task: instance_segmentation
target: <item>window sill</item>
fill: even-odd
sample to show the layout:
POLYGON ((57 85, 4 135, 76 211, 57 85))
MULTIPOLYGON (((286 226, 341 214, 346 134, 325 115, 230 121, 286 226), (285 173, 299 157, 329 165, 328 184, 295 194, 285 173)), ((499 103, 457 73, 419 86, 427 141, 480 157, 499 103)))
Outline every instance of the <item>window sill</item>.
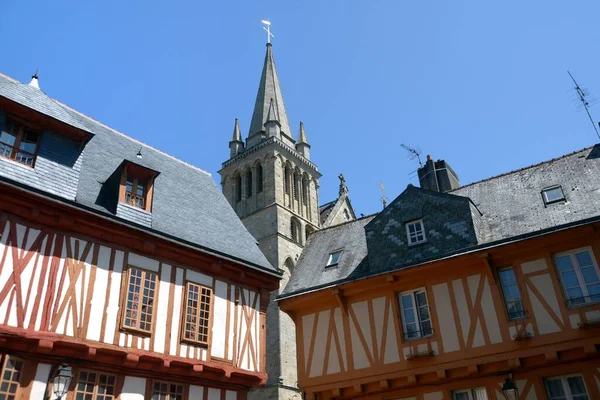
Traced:
POLYGON ((429 341, 434 338, 434 334, 432 332, 432 334, 416 337, 408 338, 404 337, 403 340, 403 342, 415 342, 421 340, 425 341, 429 341))
POLYGON ((144 213, 151 216, 153 214, 149 211, 148 211, 145 209, 134 206, 125 202, 119 202, 119 204, 133 210, 144 213))
POLYGON ((152 332, 125 326, 121 326, 119 330, 119 331, 123 333, 134 334, 139 336, 148 337, 152 337, 152 332))
POLYGON ((210 344, 202 342, 198 342, 191 340, 185 339, 181 339, 181 344, 184 344, 193 346, 208 349, 210 344))
POLYGON ((588 307, 592 308, 593 307, 600 305, 600 300, 590 301, 585 303, 573 305, 569 305, 567 299, 567 307, 569 310, 576 309, 580 309, 588 307))
POLYGON ((427 240, 424 240, 419 242, 413 243, 408 243, 408 246, 411 247, 417 246, 427 243, 427 240))

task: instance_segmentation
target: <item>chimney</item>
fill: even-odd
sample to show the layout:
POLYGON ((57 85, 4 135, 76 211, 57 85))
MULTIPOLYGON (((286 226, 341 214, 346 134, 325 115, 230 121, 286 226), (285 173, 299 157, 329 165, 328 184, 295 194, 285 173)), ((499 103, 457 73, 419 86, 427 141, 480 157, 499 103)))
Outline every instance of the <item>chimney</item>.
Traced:
POLYGON ((458 188, 460 185, 458 176, 445 160, 439 160, 434 162, 431 156, 427 155, 427 160, 424 166, 418 169, 418 174, 420 186, 421 188, 442 193, 458 188))

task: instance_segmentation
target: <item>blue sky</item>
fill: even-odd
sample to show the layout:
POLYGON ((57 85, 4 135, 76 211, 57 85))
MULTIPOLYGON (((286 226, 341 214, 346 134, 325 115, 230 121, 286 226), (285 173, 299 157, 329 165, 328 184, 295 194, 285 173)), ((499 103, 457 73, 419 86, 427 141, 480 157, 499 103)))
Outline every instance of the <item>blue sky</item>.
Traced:
MULTIPOLYGON (((273 48, 290 122, 295 135, 301 119, 312 147, 312 158, 322 173, 320 194, 321 204, 337 196, 339 172, 344 172, 356 213, 371 213, 381 209, 379 182, 384 182, 390 201, 417 179, 412 176, 417 167, 400 146, 403 142, 450 163, 465 184, 555 157, 599 142, 585 113, 577 111, 567 70, 571 70, 582 86, 600 98, 600 30, 598 26, 600 3, 596 0, 566 1, 381 1, 377 0, 277 1, 251 0, 229 1, 37 1, 3 0, 0 6, 0 37, 4 38, 0 72, 25 82, 39 68, 41 88, 49 95, 110 126, 212 173, 218 183, 220 164, 228 158, 228 147, 235 117, 239 117, 242 131, 247 134, 264 56, 266 37, 259 20, 270 17, 274 34, 273 48)), ((591 112, 600 120, 600 104, 591 112)))

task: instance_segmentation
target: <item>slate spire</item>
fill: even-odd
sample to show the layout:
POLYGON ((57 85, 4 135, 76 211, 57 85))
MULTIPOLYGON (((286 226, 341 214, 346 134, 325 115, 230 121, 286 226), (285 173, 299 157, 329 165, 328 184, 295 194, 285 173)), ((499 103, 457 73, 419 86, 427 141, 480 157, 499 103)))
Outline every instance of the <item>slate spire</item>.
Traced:
POLYGON ((232 141, 236 141, 241 142, 241 134, 239 124, 239 119, 237 118, 235 118, 235 122, 234 127, 232 141))
POLYGON ((272 45, 267 42, 267 49, 261 77, 250 127, 249 136, 250 137, 264 131, 265 124, 268 120, 270 109, 272 109, 271 118, 275 118, 280 123, 282 132, 288 136, 291 136, 291 132, 281 90, 272 52, 272 45))
POLYGON ((300 124, 298 136, 298 140, 295 146, 297 151, 306 158, 310 160, 310 147, 311 147, 307 140, 306 136, 303 122, 301 120, 300 124))
POLYGON ((229 143, 230 153, 230 158, 233 158, 244 150, 244 144, 241 138, 241 135, 238 118, 235 118, 234 130, 233 131, 232 139, 229 143))

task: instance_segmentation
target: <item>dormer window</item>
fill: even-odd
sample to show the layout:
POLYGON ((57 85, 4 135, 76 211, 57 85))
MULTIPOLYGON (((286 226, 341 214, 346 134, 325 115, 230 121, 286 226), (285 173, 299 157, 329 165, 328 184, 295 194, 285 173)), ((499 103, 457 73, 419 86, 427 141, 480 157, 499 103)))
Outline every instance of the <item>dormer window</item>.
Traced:
POLYGON ((542 194, 545 205, 547 205, 558 202, 566 200, 564 193, 560 184, 555 186, 547 187, 542 190, 542 194))
POLYGON ((24 125, 8 119, 0 131, 0 157, 4 157, 29 166, 33 167, 37 153, 40 133, 24 125))
POLYGON ((408 243, 409 245, 413 245, 424 242, 426 241, 426 237, 424 227, 422 220, 416 220, 406 224, 406 228, 408 243))
POLYGON ((342 250, 337 250, 335 251, 330 253, 328 259, 326 266, 326 268, 332 267, 338 265, 340 258, 341 258, 342 250))
POLYGON ((121 181, 120 198, 120 202, 124 203, 137 208, 150 212, 152 204, 152 199, 153 181, 156 174, 155 172, 135 164, 131 163, 126 163, 123 169, 123 173, 121 181))

